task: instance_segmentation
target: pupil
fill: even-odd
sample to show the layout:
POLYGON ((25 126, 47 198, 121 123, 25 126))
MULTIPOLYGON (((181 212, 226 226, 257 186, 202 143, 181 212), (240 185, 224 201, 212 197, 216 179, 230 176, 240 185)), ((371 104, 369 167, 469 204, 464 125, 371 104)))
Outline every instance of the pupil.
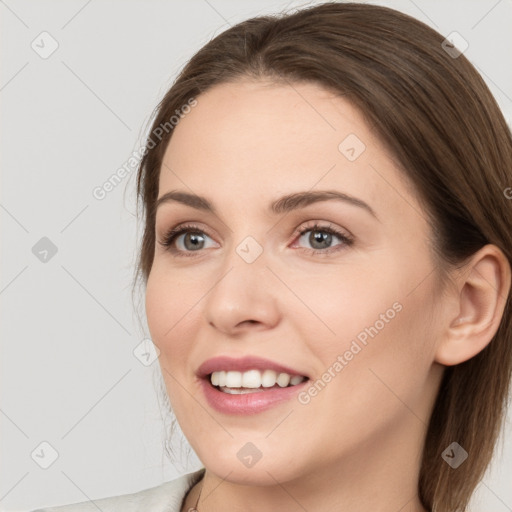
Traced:
POLYGON ((311 245, 315 248, 314 244, 318 242, 322 243, 323 242, 320 247, 315 247, 320 249, 324 248, 329 247, 332 237, 333 236, 329 233, 324 233, 317 231, 311 233, 309 242, 310 240, 311 245))
POLYGON ((185 237, 184 238, 184 244, 187 249, 197 249, 199 244, 204 241, 204 237, 197 233, 187 233, 185 237), (187 242, 189 242, 193 245, 189 246, 187 242))

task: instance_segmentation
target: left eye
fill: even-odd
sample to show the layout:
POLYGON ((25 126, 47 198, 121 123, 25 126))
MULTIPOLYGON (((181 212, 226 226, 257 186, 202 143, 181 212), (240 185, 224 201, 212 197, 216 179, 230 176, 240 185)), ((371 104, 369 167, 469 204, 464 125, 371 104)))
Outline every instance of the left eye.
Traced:
POLYGON ((329 249, 332 249, 338 245, 352 245, 352 239, 329 226, 322 226, 316 225, 304 229, 299 232, 300 236, 299 240, 306 240, 311 246, 311 250, 315 252, 330 252, 329 249), (336 238, 342 242, 334 246, 332 246, 333 238, 336 238))

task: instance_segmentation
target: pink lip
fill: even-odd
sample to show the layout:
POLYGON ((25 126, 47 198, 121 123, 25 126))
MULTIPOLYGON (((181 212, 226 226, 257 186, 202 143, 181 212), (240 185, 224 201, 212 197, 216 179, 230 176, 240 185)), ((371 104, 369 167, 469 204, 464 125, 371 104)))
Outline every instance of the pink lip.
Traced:
POLYGON ((201 378, 205 378, 214 371, 238 371, 242 372, 254 369, 262 370, 269 369, 279 372, 308 377, 309 376, 289 367, 276 363, 270 360, 254 356, 247 356, 240 358, 234 358, 226 356, 219 356, 207 360, 201 364, 197 371, 197 375, 201 378))
POLYGON ((213 408, 222 413, 229 414, 247 415, 260 413, 270 408, 293 398, 309 381, 309 377, 302 372, 266 359, 253 356, 247 356, 240 358, 235 358, 224 356, 219 356, 203 362, 197 370, 197 374, 200 379, 200 384, 208 404, 213 408), (305 381, 297 385, 282 388, 278 387, 262 391, 244 394, 231 394, 225 393, 212 386, 209 376, 213 371, 246 371, 253 369, 263 370, 269 369, 280 372, 307 377, 305 381))
POLYGON ((260 413, 272 407, 289 400, 292 398, 309 383, 309 379, 297 385, 281 388, 275 388, 265 391, 258 391, 253 393, 241 394, 231 394, 225 393, 212 386, 208 378, 204 378, 199 381, 207 401, 211 407, 224 414, 249 415, 260 413))

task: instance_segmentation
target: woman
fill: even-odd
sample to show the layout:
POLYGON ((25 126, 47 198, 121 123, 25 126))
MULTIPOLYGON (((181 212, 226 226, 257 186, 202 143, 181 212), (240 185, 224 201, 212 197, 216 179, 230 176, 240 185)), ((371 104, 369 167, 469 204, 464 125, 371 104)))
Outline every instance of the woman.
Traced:
POLYGON ((159 105, 138 174, 138 191, 143 207, 145 228, 137 270, 146 290, 146 312, 152 339, 160 351, 160 366, 173 413, 204 468, 143 492, 44 510, 48 511, 124 510, 170 511, 261 510, 449 512, 464 511, 489 462, 505 415, 512 368, 510 291, 512 250, 512 215, 507 193, 512 183, 512 139, 502 114, 481 77, 450 41, 420 22, 392 9, 364 4, 325 3, 283 16, 254 18, 234 26, 208 43, 191 59, 159 105))

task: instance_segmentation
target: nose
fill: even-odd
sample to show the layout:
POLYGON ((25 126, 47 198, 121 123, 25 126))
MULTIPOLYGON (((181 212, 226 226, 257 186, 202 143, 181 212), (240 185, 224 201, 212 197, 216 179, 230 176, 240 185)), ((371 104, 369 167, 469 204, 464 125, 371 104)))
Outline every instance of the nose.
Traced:
POLYGON ((278 283, 272 272, 268 269, 264 250, 255 261, 245 260, 234 248, 226 258, 222 269, 212 288, 203 301, 203 314, 210 326, 225 334, 233 336, 249 330, 263 330, 274 327, 278 324, 280 316, 276 291, 278 283))

